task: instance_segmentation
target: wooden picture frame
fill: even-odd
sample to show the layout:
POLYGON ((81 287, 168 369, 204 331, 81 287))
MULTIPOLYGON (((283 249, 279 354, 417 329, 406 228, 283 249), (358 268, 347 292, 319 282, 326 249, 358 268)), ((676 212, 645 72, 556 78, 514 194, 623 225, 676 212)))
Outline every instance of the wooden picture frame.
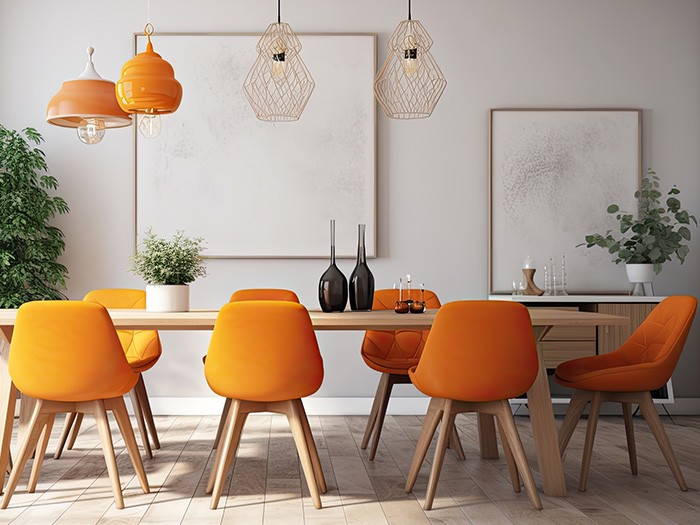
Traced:
MULTIPOLYGON (((336 219, 337 257, 356 257, 358 224, 366 224, 367 257, 376 257, 377 111, 372 87, 376 68, 376 33, 307 33, 298 35, 303 45, 301 54, 316 84, 302 117, 296 122, 272 123, 257 120, 241 86, 257 56, 256 45, 261 35, 245 33, 156 33, 152 38, 155 51, 171 64, 184 90, 181 106, 174 114, 162 116, 162 134, 153 140, 142 137, 135 125, 135 244, 149 226, 158 235, 170 236, 177 230, 206 239, 206 258, 326 258, 329 253, 329 219, 336 219)), ((146 37, 141 33, 134 35, 134 53, 144 50, 146 37)))
POLYGON ((526 256, 535 261, 535 282, 544 290, 543 267, 551 262, 561 285, 563 258, 566 265, 567 293, 628 293, 624 265, 615 265, 606 250, 575 247, 586 240, 584 235, 616 228, 615 218, 606 213, 608 205, 615 203, 627 210, 636 211, 634 195, 641 182, 641 109, 617 109, 499 108, 489 110, 489 198, 488 287, 490 294, 513 293, 513 282, 525 281, 521 270, 526 256))

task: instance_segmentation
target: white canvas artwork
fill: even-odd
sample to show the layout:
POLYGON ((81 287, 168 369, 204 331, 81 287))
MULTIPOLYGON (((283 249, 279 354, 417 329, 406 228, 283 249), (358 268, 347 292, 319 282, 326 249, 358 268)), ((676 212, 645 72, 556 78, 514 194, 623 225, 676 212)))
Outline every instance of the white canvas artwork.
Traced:
POLYGON ((544 266, 552 260, 559 285, 562 279, 561 264, 565 257, 568 292, 628 292, 624 265, 615 265, 607 251, 599 248, 575 247, 585 240, 585 235, 617 228, 615 218, 606 212, 608 205, 615 203, 623 209, 636 213, 636 201, 633 196, 640 184, 640 110, 492 110, 491 114, 490 293, 512 292, 512 282, 524 281, 521 270, 527 255, 536 261, 535 282, 544 289, 544 266))
MULTIPOLYGON (((140 237, 149 226, 156 234, 168 236, 180 229, 190 236, 202 236, 206 242, 206 257, 327 257, 329 253, 329 220, 335 218, 337 255, 351 257, 357 253, 357 224, 367 224, 367 253, 371 257, 376 255, 376 109, 373 92, 376 54, 376 34, 300 34, 301 55, 315 82, 315 88, 300 121, 275 123, 257 121, 241 86, 255 60, 259 35, 223 34, 155 34, 153 40, 154 50, 171 63, 184 91, 181 106, 174 114, 162 116, 162 135, 149 140, 136 133, 136 232, 140 237)), ((145 48, 145 36, 135 37, 138 52, 145 48)))

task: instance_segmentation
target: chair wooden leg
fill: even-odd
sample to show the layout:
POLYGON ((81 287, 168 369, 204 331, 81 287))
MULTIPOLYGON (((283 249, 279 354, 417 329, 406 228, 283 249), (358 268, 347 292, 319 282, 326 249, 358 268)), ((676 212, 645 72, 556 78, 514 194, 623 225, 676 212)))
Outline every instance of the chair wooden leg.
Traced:
POLYGON ((376 423, 379 406, 387 388, 390 374, 384 372, 381 376, 376 390, 366 428, 361 445, 361 449, 366 449, 367 447, 376 423))
POLYGON ((542 505, 529 464, 528 463, 510 408, 509 401, 505 400, 501 402, 501 408, 497 415, 500 426, 513 454, 514 460, 521 475, 532 506, 536 509, 542 509, 542 505))
POLYGON ((319 490, 316 479, 315 471, 308 446, 303 426, 302 420, 305 416, 300 411, 295 399, 288 402, 289 409, 287 416, 305 477, 313 504, 316 509, 321 509, 322 505, 319 490))
POLYGON ((319 455, 303 404, 301 398, 294 401, 297 405, 301 416, 301 422, 303 427, 305 439, 309 450, 316 480, 319 491, 323 495, 327 492, 327 486, 319 455))
POLYGON ((223 442, 219 444, 217 451, 217 461, 212 471, 206 492, 212 492, 212 497, 210 507, 213 510, 217 508, 226 478, 234 460, 247 414, 241 413, 241 408, 242 402, 239 400, 233 400, 227 419, 223 442))
POLYGON ((444 399, 432 398, 430 403, 418 441, 405 486, 405 492, 410 493, 414 486, 419 472, 439 423, 443 415, 443 411, 444 399))
POLYGON ((92 405, 101 441, 106 464, 111 483, 115 501, 115 506, 119 509, 124 509, 124 504, 116 460, 114 452, 112 439, 104 401, 100 400, 95 400, 92 405))
POLYGON ((454 451, 458 458, 463 461, 465 460, 465 455, 457 429, 456 424, 452 426, 451 433, 448 442, 448 448, 454 451))
POLYGON ((144 493, 149 493, 150 489, 149 485, 133 430, 123 398, 118 398, 110 399, 107 408, 111 409, 116 420, 134 469, 144 493))
POLYGON ((519 474, 515 460, 507 438, 502 425, 500 421, 498 423, 498 430, 500 437, 504 455, 508 468, 513 488, 517 494, 521 491, 519 474))
POLYGON ((35 492, 39 474, 44 458, 50 437, 54 422, 55 414, 50 414, 47 419, 36 447, 33 463, 27 487, 27 492, 31 494, 35 492))
POLYGON ((444 404, 441 427, 427 488, 424 506, 424 510, 431 510, 433 503, 436 490, 450 434, 450 429, 454 422, 455 415, 452 410, 453 400, 447 399, 444 404))
POLYGON ((77 417, 77 413, 71 412, 66 414, 64 425, 59 441, 59 443, 54 454, 54 459, 60 459, 71 429, 77 417))
POLYGON ((129 397, 131 401, 134 413, 146 456, 149 460, 153 458, 153 453, 150 444, 147 431, 141 397, 135 386, 129 393, 129 397))
POLYGON ((139 397, 143 411, 144 417, 150 433, 154 449, 160 449, 160 444, 153 416, 148 395, 143 377, 143 374, 139 374, 139 378, 136 387, 139 392, 139 397))
POLYGON ((575 390, 568 405, 567 411, 558 434, 558 442, 560 455, 563 455, 567 447, 575 429, 587 404, 591 398, 591 393, 578 390, 575 390))
POLYGON ((628 452, 631 470, 632 474, 636 476, 638 474, 638 470, 634 432, 631 407, 631 402, 622 402, 622 407, 625 426, 626 435, 628 452))
POLYGON ((226 421, 228 413, 230 409, 232 400, 230 398, 226 398, 220 419, 217 431, 212 449, 216 450, 218 446, 226 421))
POLYGON ((679 487, 683 491, 687 491, 687 485, 684 478, 662 423, 654 406, 653 401, 649 392, 644 392, 642 396, 640 404, 640 409, 658 444, 666 461, 670 468, 679 487))
POLYGON ((4 496, 0 508, 6 509, 19 482, 25 466, 35 449, 38 441, 48 417, 47 415, 41 413, 42 401, 38 400, 35 406, 30 419, 27 433, 6 486, 4 496))
POLYGON ((83 413, 78 413, 76 418, 73 424, 73 427, 66 447, 68 450, 72 450, 75 444, 78 435, 80 430, 84 415, 83 413))
POLYGON ((589 413, 581 469, 581 473, 579 483, 579 491, 584 492, 586 491, 587 482, 595 437, 599 413, 602 400, 602 396, 601 392, 594 392, 591 400, 591 404, 589 413))

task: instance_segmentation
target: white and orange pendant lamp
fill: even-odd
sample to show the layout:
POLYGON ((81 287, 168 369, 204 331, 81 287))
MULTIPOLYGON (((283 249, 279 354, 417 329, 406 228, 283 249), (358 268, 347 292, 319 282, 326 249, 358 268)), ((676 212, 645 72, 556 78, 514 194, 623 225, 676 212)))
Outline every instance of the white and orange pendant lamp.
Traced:
POLYGON ((122 68, 121 77, 116 84, 116 92, 118 104, 126 113, 140 115, 139 130, 145 138, 153 138, 159 135, 161 130, 161 115, 173 113, 178 109, 182 98, 182 86, 175 78, 173 67, 157 53, 153 49, 151 38, 154 32, 154 27, 149 21, 144 29, 147 39, 146 50, 138 54, 133 58, 126 62, 122 68))
POLYGON ((398 119, 417 119, 430 117, 444 91, 447 82, 439 67, 429 51, 434 42, 420 22, 411 18, 411 0, 408 0, 408 19, 401 21, 388 41, 389 55, 376 77, 374 89, 376 97, 388 117, 398 119))
POLYGON ((115 95, 115 83, 104 79, 96 72, 92 58, 95 49, 90 46, 87 50, 88 60, 84 70, 76 79, 65 81, 60 89, 49 102, 46 113, 46 121, 51 124, 69 128, 76 128, 79 139, 86 144, 97 144, 103 139, 106 129, 130 126, 132 122, 130 115, 123 111, 117 102, 115 95))
POLYGON ((287 122, 299 120, 313 91, 315 84, 311 75, 299 54, 302 47, 301 43, 289 24, 281 22, 280 0, 278 0, 278 18, 276 23, 270 24, 256 46, 258 56, 245 81, 243 88, 246 96, 257 118, 264 121, 277 122, 287 122))

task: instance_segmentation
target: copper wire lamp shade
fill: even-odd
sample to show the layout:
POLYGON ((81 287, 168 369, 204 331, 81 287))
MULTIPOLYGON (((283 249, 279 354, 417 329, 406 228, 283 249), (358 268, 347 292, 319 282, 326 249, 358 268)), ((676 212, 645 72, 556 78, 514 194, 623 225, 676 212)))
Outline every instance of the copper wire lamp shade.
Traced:
POLYGON ((243 88, 246 96, 257 118, 264 121, 281 122, 298 120, 303 112, 315 86, 311 75, 299 54, 302 46, 298 38, 289 25, 281 21, 279 0, 278 1, 278 21, 269 25, 256 47, 258 56, 245 81, 243 88))
POLYGON ((447 82, 438 65, 429 50, 434 42, 420 22, 411 18, 411 4, 410 0, 408 19, 401 21, 388 41, 389 55, 376 77, 374 90, 377 99, 388 117, 399 119, 416 119, 430 117, 446 86, 447 82))

